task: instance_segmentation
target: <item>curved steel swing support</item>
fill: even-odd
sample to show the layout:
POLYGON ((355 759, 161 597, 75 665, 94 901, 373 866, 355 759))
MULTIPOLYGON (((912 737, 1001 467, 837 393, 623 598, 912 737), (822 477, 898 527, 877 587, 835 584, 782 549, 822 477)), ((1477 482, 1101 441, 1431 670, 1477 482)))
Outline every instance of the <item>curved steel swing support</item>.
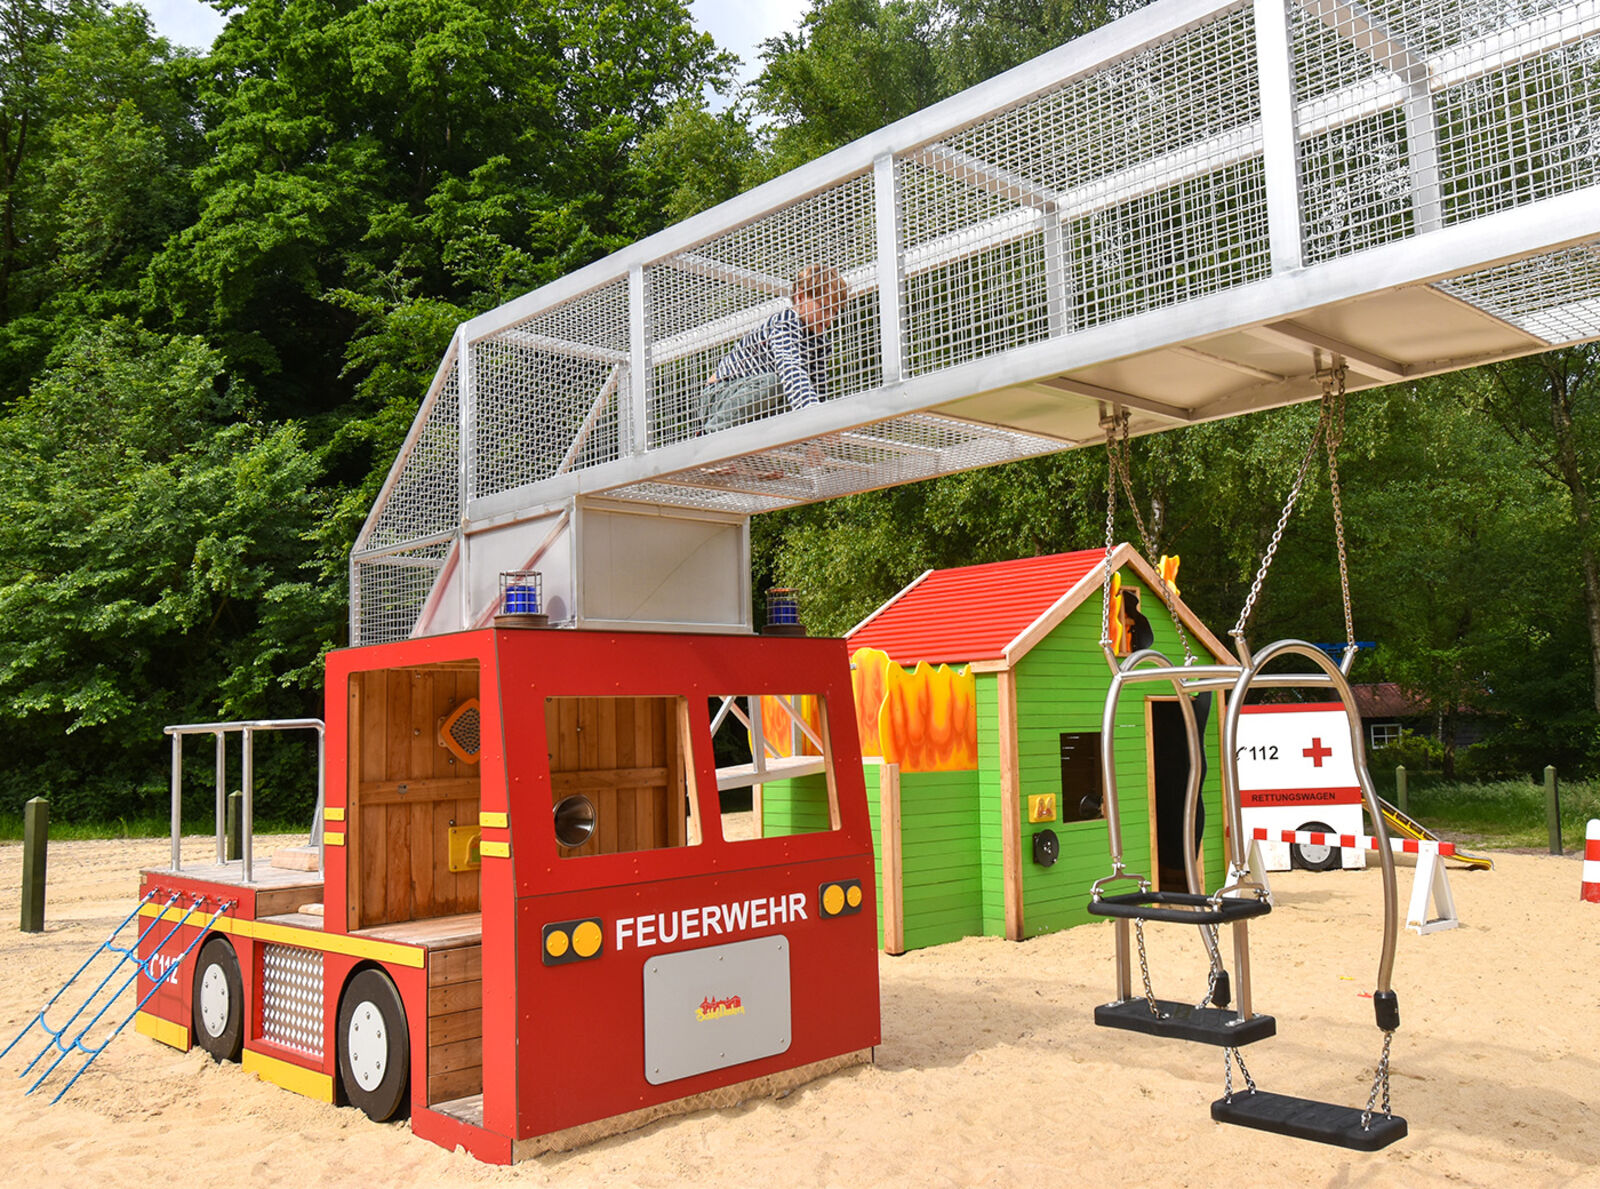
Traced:
MULTIPOLYGON (((1239 722, 1246 696, 1252 687, 1261 685, 1330 686, 1344 707, 1349 728, 1354 766, 1367 811, 1377 838, 1384 898, 1384 925, 1374 1000, 1380 1029, 1391 1032, 1399 1024, 1391 983, 1398 936, 1399 918, 1396 870, 1387 827, 1367 766, 1359 716, 1347 675, 1355 650, 1347 650, 1343 663, 1337 665, 1321 650, 1307 642, 1287 638, 1268 645, 1244 662, 1229 695, 1224 722, 1223 755, 1224 799, 1232 834, 1246 858, 1242 863, 1237 858, 1229 880, 1240 879, 1248 868, 1248 846, 1243 827, 1238 781, 1237 743, 1239 722), (1320 680, 1316 674, 1290 674, 1264 675, 1261 671, 1274 660, 1288 654, 1311 660, 1322 672, 1320 680)), ((1241 988, 1241 1004, 1248 992, 1241 988)))
MULTIPOLYGON (((1270 644, 1253 656, 1240 638, 1241 663, 1175 666, 1156 650, 1142 650, 1118 662, 1107 652, 1114 669, 1102 722, 1102 767, 1106 790, 1106 817, 1113 872, 1092 886, 1090 912, 1117 918, 1117 1002, 1129 1001, 1133 992, 1127 921, 1131 919, 1156 919, 1201 925, 1232 924, 1238 997, 1236 1020, 1241 1025, 1252 1018, 1247 920, 1266 911, 1265 888, 1249 864, 1239 793, 1237 747, 1239 717, 1250 689, 1261 687, 1325 687, 1333 689, 1347 713, 1359 785, 1378 834, 1384 884, 1385 920, 1375 999, 1379 1028, 1391 1032, 1398 1022, 1391 980, 1398 930, 1398 901, 1393 857, 1369 773, 1348 677, 1353 650, 1337 666, 1323 651, 1306 642, 1289 639, 1270 644), (1185 849, 1188 896, 1151 893, 1149 877, 1129 872, 1124 859, 1115 765, 1116 710, 1126 684, 1168 681, 1178 694, 1188 737, 1190 778, 1185 800, 1184 837, 1192 837, 1198 808, 1200 739, 1188 695, 1206 690, 1227 690, 1222 769, 1225 811, 1230 831, 1240 845, 1222 888, 1206 897, 1191 850, 1185 849), (1266 674, 1263 668, 1285 654, 1306 657, 1322 671, 1314 673, 1266 674), (1122 880, 1138 883, 1138 893, 1109 897, 1104 890, 1122 880)), ((1220 969, 1220 956, 1208 930, 1202 929, 1214 973, 1220 969)))

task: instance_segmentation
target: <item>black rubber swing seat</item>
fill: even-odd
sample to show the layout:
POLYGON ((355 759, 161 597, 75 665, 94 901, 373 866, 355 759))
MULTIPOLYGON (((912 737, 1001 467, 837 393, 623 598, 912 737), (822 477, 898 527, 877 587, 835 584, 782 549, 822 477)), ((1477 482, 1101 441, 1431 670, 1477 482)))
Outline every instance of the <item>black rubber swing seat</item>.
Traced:
POLYGON ((1224 924, 1266 915, 1272 908, 1265 898, 1243 897, 1224 897, 1219 899, 1196 893, 1151 891, 1104 896, 1091 899, 1087 907, 1090 914, 1114 918, 1150 920, 1193 925, 1224 924))
POLYGON ((1238 1047, 1275 1036, 1275 1017, 1256 1014, 1241 1022, 1235 1010, 1211 1006, 1198 1007, 1190 1003, 1156 999, 1155 1004, 1160 1014, 1152 1015, 1148 1001, 1141 997, 1097 1006, 1093 1014, 1096 1025, 1223 1047, 1238 1047))
POLYGON ((1368 1127, 1362 1127, 1362 1109, 1265 1092, 1257 1090, 1241 1092, 1212 1102, 1211 1113, 1213 1120, 1360 1151, 1377 1151, 1405 1137, 1408 1132, 1406 1120, 1398 1116, 1373 1114, 1368 1127))

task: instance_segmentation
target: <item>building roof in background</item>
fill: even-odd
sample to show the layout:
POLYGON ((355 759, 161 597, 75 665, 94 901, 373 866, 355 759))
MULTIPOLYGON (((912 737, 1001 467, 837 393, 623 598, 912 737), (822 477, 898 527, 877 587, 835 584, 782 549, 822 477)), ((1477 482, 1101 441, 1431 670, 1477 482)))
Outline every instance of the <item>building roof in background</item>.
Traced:
POLYGON ((1391 719, 1425 717, 1433 712, 1426 701, 1406 693, 1396 682, 1353 684, 1351 690, 1358 713, 1362 718, 1391 719))

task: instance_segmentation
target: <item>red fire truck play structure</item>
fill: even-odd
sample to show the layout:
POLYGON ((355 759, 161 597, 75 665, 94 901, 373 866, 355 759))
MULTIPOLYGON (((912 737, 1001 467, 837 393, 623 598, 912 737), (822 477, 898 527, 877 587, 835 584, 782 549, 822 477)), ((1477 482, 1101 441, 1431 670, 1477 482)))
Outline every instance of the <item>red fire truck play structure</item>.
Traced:
POLYGON ((626 1128, 675 1110, 732 1101, 869 1059, 879 1033, 872 848, 844 644, 839 640, 489 627, 334 652, 328 659, 323 873, 258 866, 246 883, 239 864, 142 873, 145 918, 203 904, 182 928, 146 930, 147 944, 176 960, 219 905, 235 900, 183 962, 150 964, 160 982, 137 1021, 140 1031, 183 1049, 195 1044, 315 1099, 351 1102, 381 1120, 408 1108, 416 1134, 500 1164, 626 1128), (817 695, 828 790, 814 807, 813 832, 743 840, 724 838, 710 716, 716 697, 817 695))

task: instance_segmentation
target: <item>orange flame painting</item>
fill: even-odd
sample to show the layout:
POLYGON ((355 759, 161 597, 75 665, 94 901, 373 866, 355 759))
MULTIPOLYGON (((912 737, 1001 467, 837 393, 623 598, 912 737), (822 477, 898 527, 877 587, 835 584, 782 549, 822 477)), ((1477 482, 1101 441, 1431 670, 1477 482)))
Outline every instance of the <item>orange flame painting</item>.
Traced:
POLYGON ((946 664, 935 669, 923 661, 911 672, 894 663, 886 669, 885 695, 877 724, 882 758, 908 772, 972 770, 977 768, 977 740, 975 678, 970 669, 953 670, 946 664))
POLYGON ((892 664, 891 658, 881 650, 861 648, 851 656, 851 675, 858 733, 863 757, 877 757, 882 755, 879 733, 879 716, 886 693, 887 671, 892 664))

